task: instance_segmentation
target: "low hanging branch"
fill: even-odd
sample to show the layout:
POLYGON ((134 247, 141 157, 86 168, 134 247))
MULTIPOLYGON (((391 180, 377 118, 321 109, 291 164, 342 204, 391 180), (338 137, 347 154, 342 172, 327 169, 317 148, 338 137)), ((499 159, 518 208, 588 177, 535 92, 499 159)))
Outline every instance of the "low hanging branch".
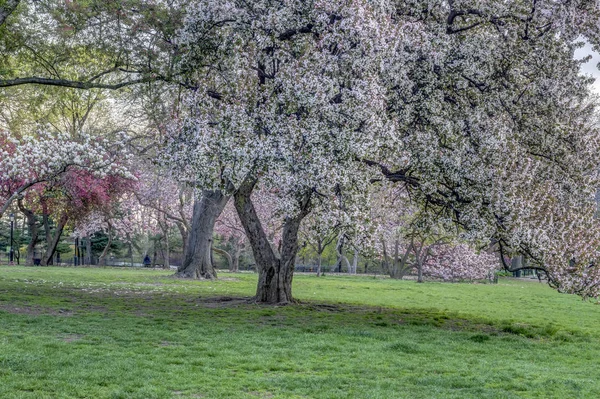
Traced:
POLYGON ((30 84, 71 88, 84 90, 95 89, 101 89, 116 90, 133 85, 158 81, 168 81, 170 80, 162 76, 149 76, 117 83, 110 84, 91 81, 79 81, 63 79, 57 79, 40 77, 32 76, 34 77, 16 78, 14 79, 0 80, 0 87, 11 87, 30 84))

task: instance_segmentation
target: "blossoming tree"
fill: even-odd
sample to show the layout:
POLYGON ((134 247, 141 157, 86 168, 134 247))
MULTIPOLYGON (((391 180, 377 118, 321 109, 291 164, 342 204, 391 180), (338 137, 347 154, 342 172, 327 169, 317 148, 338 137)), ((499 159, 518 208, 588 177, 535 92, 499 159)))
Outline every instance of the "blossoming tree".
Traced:
MULTIPOLYGON (((187 51, 182 61, 195 75, 195 93, 187 98, 191 115, 180 122, 169 144, 171 164, 187 167, 188 178, 203 187, 232 193, 259 267, 258 302, 290 302, 291 282, 299 224, 310 212, 314 196, 344 186, 346 192, 361 193, 370 170, 365 166, 375 167, 390 181, 404 184, 420 210, 424 228, 431 224, 458 225, 464 240, 493 240, 499 250, 527 253, 539 266, 549 270, 555 284, 563 290, 595 295, 593 278, 579 279, 594 273, 592 245, 582 246, 576 257, 558 240, 541 241, 533 235, 543 231, 544 219, 530 193, 543 192, 549 202, 561 205, 544 208, 555 221, 560 215, 562 233, 577 236, 566 221, 579 218, 584 226, 593 224, 590 211, 598 162, 598 136, 587 97, 589 80, 579 75, 579 62, 573 58, 579 36, 599 44, 598 9, 587 1, 487 2, 468 1, 412 2, 362 1, 255 2, 199 0, 188 16, 178 44, 187 51), (281 252, 274 252, 268 243, 250 197, 258 180, 279 191, 285 216, 281 252), (570 287, 570 276, 583 284, 577 288, 570 287)), ((585 242, 594 242, 594 229, 588 231, 585 242)))

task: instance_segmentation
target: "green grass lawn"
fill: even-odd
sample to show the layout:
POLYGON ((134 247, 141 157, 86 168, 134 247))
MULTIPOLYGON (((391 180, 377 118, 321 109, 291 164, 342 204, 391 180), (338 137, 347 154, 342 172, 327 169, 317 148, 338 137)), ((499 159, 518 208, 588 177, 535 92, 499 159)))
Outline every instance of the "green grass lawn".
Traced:
POLYGON ((219 281, 185 281, 169 277, 170 272, 105 268, 33 268, 1 266, 0 271, 0 398, 435 398, 600 398, 600 306, 572 296, 562 295, 537 282, 502 280, 498 285, 425 283, 366 277, 297 275, 294 279, 294 296, 301 302, 295 306, 273 307, 254 305, 243 300, 253 294, 257 275, 221 273, 219 281))

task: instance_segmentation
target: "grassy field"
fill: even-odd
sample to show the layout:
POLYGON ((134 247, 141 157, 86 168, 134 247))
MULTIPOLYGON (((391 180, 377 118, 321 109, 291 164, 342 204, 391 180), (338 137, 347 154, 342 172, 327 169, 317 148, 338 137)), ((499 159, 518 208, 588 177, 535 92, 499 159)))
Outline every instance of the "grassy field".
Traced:
POLYGON ((103 268, 33 268, 1 266, 0 271, 0 398, 469 398, 600 398, 600 307, 572 296, 562 295, 535 281, 501 280, 498 285, 422 283, 367 277, 297 275, 294 280, 294 293, 300 304, 283 307, 258 306, 245 301, 254 291, 257 275, 221 273, 219 281, 184 281, 169 277, 170 272, 103 268))

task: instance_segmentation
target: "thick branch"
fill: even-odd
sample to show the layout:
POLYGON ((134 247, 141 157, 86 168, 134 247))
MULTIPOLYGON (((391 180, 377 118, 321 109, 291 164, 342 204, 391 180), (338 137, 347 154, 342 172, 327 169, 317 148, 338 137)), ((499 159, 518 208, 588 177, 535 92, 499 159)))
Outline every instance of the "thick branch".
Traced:
POLYGON ((271 265, 276 263, 278 259, 278 255, 272 249, 266 234, 254 207, 250 197, 253 190, 258 180, 251 178, 246 178, 234 195, 234 204, 252 247, 261 250, 253 251, 258 265, 271 265))
POLYGON ((221 255, 227 260, 229 270, 231 270, 233 265, 233 259, 231 255, 226 251, 219 248, 213 247, 212 246, 212 251, 221 255))
POLYGON ((407 171, 401 169, 396 171, 392 171, 386 166, 380 163, 371 160, 363 159, 362 162, 369 166, 374 166, 378 167, 387 180, 394 182, 404 182, 412 186, 417 187, 421 185, 418 179, 407 175, 407 171))
POLYGON ((32 77, 20 78, 4 80, 0 80, 0 87, 10 87, 22 85, 33 84, 49 86, 54 86, 72 88, 84 90, 95 89, 117 90, 132 85, 158 81, 168 81, 167 78, 160 76, 150 76, 118 83, 110 84, 96 82, 92 80, 84 81, 78 81, 63 79, 57 79, 38 77, 34 76, 32 77))

